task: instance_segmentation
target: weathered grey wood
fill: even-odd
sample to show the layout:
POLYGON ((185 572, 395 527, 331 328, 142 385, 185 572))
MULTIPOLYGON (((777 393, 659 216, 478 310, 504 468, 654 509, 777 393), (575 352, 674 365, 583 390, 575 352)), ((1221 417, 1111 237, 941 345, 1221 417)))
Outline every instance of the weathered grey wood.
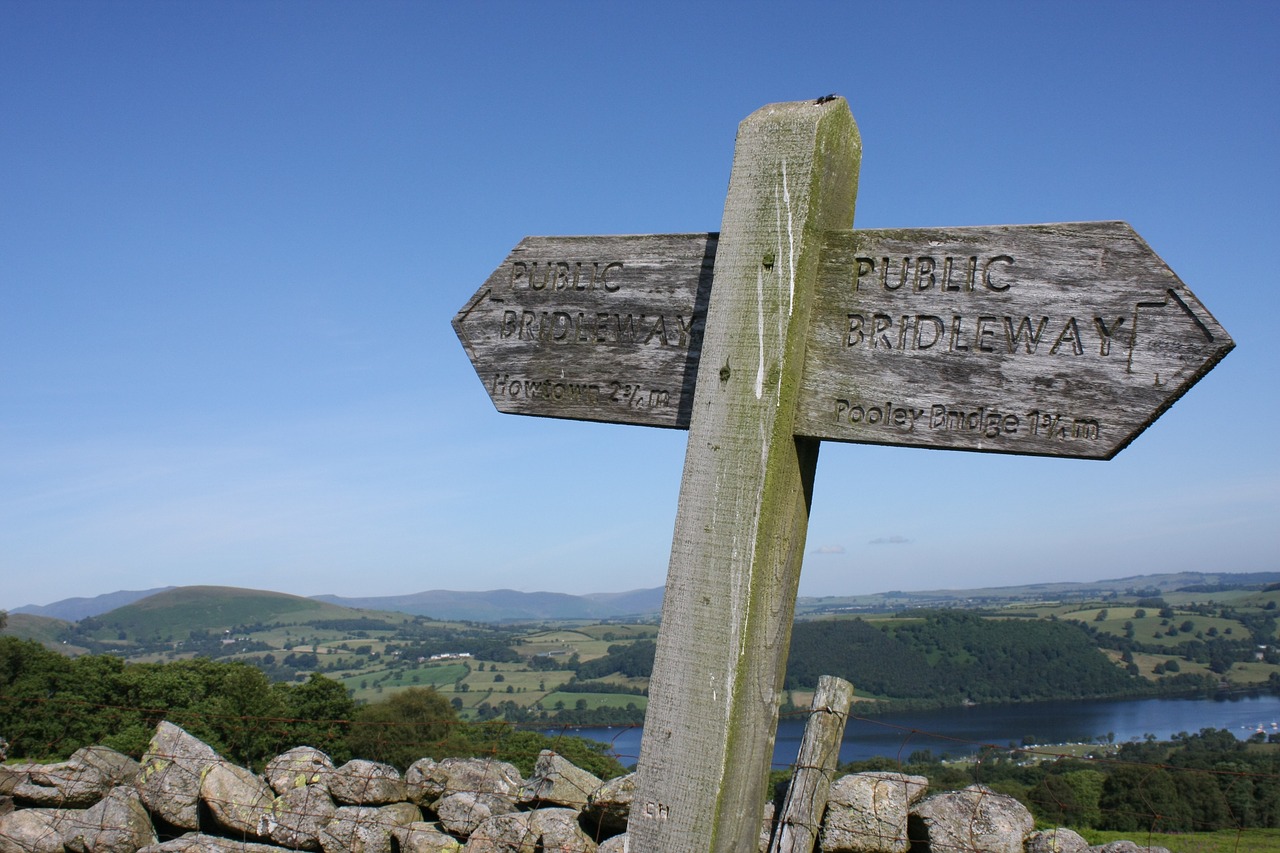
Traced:
MULTIPOLYGON (((825 235, 795 433, 828 440, 1083 458, 1111 458, 1136 437, 1235 346, 1229 335, 1131 227, 1121 221, 961 228, 835 231, 825 235)), ((528 237, 519 244, 454 319, 455 328, 496 407, 502 412, 681 428, 688 427, 718 234, 528 237)))
POLYGON ((629 827, 630 850, 648 853, 737 852, 755 849, 761 822, 781 684, 804 545, 818 441, 794 439, 792 430, 822 231, 849 227, 853 213, 860 148, 856 127, 843 99, 769 105, 747 117, 740 126, 719 244, 696 389, 669 572, 629 827))
POLYGON ((844 441, 1085 458, 1110 458, 1120 451, 1234 347, 1232 339, 1171 270, 1125 222, 1095 222, 1051 225, 857 231, 826 234, 795 430, 798 435, 844 441))
POLYGON ((522 240, 456 316, 452 324, 496 407, 502 412, 687 429, 717 235, 701 234, 582 237, 528 237, 522 240))
POLYGON ((811 704, 811 713, 805 727, 793 774, 770 847, 770 853, 811 853, 817 840, 821 823, 837 768, 841 744, 853 696, 853 685, 835 676, 821 676, 811 704))

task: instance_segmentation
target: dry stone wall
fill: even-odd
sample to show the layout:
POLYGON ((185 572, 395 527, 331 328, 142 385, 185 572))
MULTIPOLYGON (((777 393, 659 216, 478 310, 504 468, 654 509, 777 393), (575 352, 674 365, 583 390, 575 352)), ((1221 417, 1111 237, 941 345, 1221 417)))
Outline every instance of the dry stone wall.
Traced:
MULTIPOLYGON (((484 759, 420 759, 403 774, 388 765, 357 759, 338 767, 321 751, 300 746, 272 759, 260 775, 233 764, 176 725, 161 722, 140 762, 103 747, 89 747, 56 764, 0 765, 0 853, 282 853, 289 851, 349 853, 628 853, 626 822, 635 785, 632 776, 602 781, 553 752, 543 751, 528 779, 509 763, 484 759)), ((826 853, 1060 853, 1162 851, 1124 841, 1093 849, 1069 828, 1035 832, 1031 815, 1018 801, 980 786, 928 796, 928 779, 897 773, 859 773, 835 780, 816 849, 826 853)), ((760 835, 760 851, 769 849, 769 818, 760 835)))

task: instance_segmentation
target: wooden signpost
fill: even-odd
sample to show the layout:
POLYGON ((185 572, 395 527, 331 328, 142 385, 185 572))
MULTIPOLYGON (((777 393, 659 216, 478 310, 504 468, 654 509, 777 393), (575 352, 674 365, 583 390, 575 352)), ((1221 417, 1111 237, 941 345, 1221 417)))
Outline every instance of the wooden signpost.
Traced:
MULTIPOLYGON (((1039 225, 827 232, 822 244, 795 434, 828 440, 1083 458, 1111 458, 1151 423, 1232 347, 1231 340, 1185 285, 1128 225, 1120 221, 1039 225)), ((496 407, 502 412, 687 429, 719 234, 525 238, 453 321, 496 407)))
POLYGON ((755 850, 759 832, 820 440, 1110 459, 1233 348, 1232 340, 1185 286, 1125 223, 851 231, 862 143, 843 98, 764 106, 741 123, 720 234, 525 238, 453 319, 454 327, 496 407, 502 412, 682 428, 690 432, 628 836, 632 853, 755 850))

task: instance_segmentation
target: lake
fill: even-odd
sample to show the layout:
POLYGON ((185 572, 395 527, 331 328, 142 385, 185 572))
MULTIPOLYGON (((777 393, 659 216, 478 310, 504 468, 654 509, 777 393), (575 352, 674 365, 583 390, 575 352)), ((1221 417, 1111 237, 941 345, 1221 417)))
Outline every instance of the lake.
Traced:
MULTIPOLYGON (((858 716, 857 704, 852 710, 840 754, 842 763, 880 756, 905 761, 916 750, 930 750, 935 758, 947 754, 958 756, 972 754, 989 745, 1052 744, 1088 742, 1112 733, 1116 742, 1143 739, 1148 733, 1163 741, 1180 732, 1194 733, 1204 728, 1227 729, 1243 740, 1261 727, 1267 734, 1280 732, 1280 696, 1266 694, 1210 698, 1114 700, 1094 700, 1006 705, 985 705, 867 717, 858 716)), ((634 765, 638 758, 642 729, 638 727, 585 727, 571 729, 566 732, 610 744, 613 754, 626 766, 634 765)), ((775 767, 789 767, 796 759, 807 713, 785 717, 779 725, 773 761, 775 767)))

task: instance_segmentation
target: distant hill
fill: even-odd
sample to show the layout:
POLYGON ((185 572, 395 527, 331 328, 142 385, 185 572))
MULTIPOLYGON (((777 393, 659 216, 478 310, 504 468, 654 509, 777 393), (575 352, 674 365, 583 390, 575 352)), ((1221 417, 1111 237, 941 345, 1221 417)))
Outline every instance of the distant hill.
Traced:
MULTIPOLYGON (((333 607, 390 611, 439 619, 487 622, 653 618, 660 613, 664 589, 660 587, 617 593, 572 594, 549 592, 521 592, 508 589, 477 592, 434 590, 405 595, 366 597, 324 595, 307 598, 280 593, 205 586, 139 591, 122 591, 90 598, 72 598, 42 606, 28 605, 11 611, 11 619, 23 614, 50 617, 72 622, 111 613, 111 624, 130 634, 145 623, 152 632, 163 626, 165 635, 175 630, 185 633, 194 627, 278 621, 284 613, 304 613, 308 608, 333 607), (172 610, 171 616, 152 612, 172 610)), ((1257 589, 1280 582, 1280 572, 1237 573, 1219 572, 1186 572, 1133 576, 1088 582, 1046 583, 974 589, 899 590, 856 596, 800 597, 797 602, 797 614, 801 618, 839 612, 891 612, 905 608, 997 606, 1040 599, 1069 600, 1101 599, 1111 595, 1160 595, 1225 588, 1257 589)), ((327 618, 318 611, 315 615, 288 619, 327 618)))
POLYGON ((388 610, 441 619, 492 622, 557 620, 600 620, 655 615, 661 610, 663 588, 624 592, 580 595, 545 592, 521 592, 507 589, 482 592, 467 592, 432 590, 409 595, 353 598, 330 595, 315 596, 317 600, 354 608, 388 610))
POLYGON ((61 600, 48 605, 26 605, 12 610, 10 614, 29 614, 73 622, 110 611, 163 591, 173 589, 173 587, 163 587, 146 590, 130 590, 118 591, 88 598, 77 597, 61 600))
POLYGON ((275 592, 211 586, 193 586, 172 588, 81 622, 81 628, 103 638, 123 636, 136 640, 170 636, 184 637, 193 630, 223 631, 232 626, 279 622, 298 622, 315 619, 357 617, 361 615, 346 608, 304 597, 275 592))
MULTIPOLYGON (((71 626, 70 622, 46 616, 15 612, 9 615, 3 633, 27 640, 33 640, 52 649, 62 645, 60 639, 71 626)), ((84 650, 75 648, 76 653, 84 650)))
POLYGON ((1280 572, 1233 573, 1223 572, 1183 572, 1132 576, 1088 582, 1042 583, 1002 587, 905 591, 897 590, 867 595, 850 596, 802 597, 797 601, 797 615, 802 617, 841 612, 887 612, 909 608, 966 608, 997 607, 1016 602, 1026 603, 1039 600, 1080 601, 1117 596, 1161 596, 1175 594, 1183 590, 1200 591, 1210 588, 1262 589, 1266 585, 1280 582, 1280 572))

